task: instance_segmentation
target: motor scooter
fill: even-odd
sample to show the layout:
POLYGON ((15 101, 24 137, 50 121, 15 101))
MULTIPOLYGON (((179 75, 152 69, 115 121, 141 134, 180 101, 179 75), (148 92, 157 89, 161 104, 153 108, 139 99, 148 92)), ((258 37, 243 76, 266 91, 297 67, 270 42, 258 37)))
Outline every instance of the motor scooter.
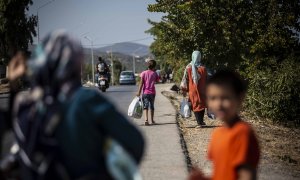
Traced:
POLYGON ((106 89, 110 88, 109 87, 109 83, 107 75, 99 75, 98 80, 98 85, 99 89, 103 92, 106 92, 106 89))

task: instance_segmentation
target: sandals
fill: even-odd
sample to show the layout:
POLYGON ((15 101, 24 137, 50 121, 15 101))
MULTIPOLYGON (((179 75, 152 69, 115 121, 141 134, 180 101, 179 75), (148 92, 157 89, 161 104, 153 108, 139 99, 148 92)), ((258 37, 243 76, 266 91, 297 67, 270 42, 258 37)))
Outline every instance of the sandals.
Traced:
MULTIPOLYGON (((150 126, 149 122, 147 121, 145 121, 144 125, 146 126, 150 126)), ((157 124, 156 123, 153 119, 152 124, 153 125, 157 124)))

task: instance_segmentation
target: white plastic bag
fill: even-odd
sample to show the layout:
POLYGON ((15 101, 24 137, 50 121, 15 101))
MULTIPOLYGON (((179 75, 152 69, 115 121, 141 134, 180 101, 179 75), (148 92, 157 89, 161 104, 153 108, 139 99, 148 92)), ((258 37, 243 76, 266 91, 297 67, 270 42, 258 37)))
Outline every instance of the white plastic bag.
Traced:
POLYGON ((189 104, 189 103, 186 98, 184 98, 181 103, 180 112, 182 117, 185 118, 191 117, 191 110, 189 104))
POLYGON ((128 111, 128 116, 131 117, 139 119, 142 117, 143 111, 143 107, 142 102, 140 97, 135 97, 129 106, 128 111))

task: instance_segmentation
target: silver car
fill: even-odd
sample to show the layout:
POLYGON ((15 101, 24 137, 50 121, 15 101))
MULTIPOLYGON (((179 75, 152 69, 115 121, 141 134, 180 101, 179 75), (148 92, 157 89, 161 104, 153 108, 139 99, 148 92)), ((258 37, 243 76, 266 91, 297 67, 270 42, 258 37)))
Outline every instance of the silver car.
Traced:
POLYGON ((120 85, 126 84, 130 84, 135 85, 136 83, 136 81, 134 73, 131 71, 122 71, 120 75, 119 82, 120 85))

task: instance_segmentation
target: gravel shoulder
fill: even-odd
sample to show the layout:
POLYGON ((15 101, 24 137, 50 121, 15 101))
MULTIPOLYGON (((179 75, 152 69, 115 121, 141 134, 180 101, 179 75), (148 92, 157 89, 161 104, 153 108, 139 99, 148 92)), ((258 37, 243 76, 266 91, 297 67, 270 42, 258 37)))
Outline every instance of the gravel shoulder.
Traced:
MULTIPOLYGON (((241 113, 242 117, 253 126, 259 139, 262 153, 258 175, 259 179, 265 180, 269 179, 280 180, 289 180, 300 179, 300 129, 283 127, 278 125, 275 125, 265 120, 254 120, 245 113, 241 113)), ((195 166, 200 168, 206 175, 210 175, 212 170, 212 166, 211 162, 207 160, 207 149, 211 134, 214 128, 222 125, 221 121, 211 120, 205 115, 205 121, 208 128, 196 129, 195 130, 196 122, 194 117, 184 119, 177 115, 177 120, 185 143, 188 151, 187 155, 190 160, 190 164, 187 166, 195 166)), ((164 91, 163 93, 171 102, 177 111, 178 112, 180 108, 180 103, 182 99, 182 96, 172 91, 164 91)))

